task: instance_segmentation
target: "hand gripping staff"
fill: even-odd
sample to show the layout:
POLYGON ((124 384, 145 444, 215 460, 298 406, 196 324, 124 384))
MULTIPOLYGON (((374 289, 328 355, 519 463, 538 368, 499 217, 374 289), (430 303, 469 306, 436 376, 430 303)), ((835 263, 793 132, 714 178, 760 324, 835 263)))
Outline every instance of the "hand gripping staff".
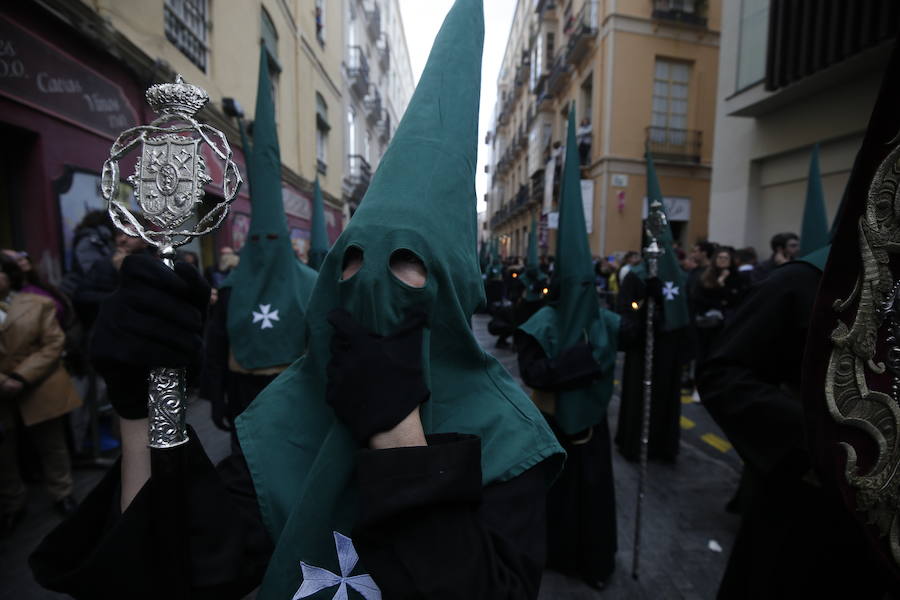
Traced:
MULTIPOLYGON (((153 85, 146 91, 146 99, 159 117, 147 125, 127 129, 118 136, 103 167, 101 190, 114 225, 129 236, 138 237, 157 247, 165 265, 173 269, 176 248, 214 230, 222 223, 243 181, 226 138, 221 131, 197 121, 193 116, 210 100, 207 91, 185 82, 179 74, 175 82, 153 85), (181 229, 195 214, 195 208, 203 202, 205 185, 213 183, 203 153, 204 144, 214 159, 222 162, 221 201, 202 216, 198 215, 195 227, 181 229), (130 210, 131 200, 122 192, 128 189, 119 180, 119 161, 140 145, 133 173, 127 179, 134 191, 134 201, 140 209, 143 219, 139 220, 130 210)), ((185 368, 155 368, 150 371, 148 385, 149 443, 151 455, 154 532, 159 552, 162 585, 179 598, 187 598, 189 582, 185 569, 188 558, 183 488, 180 484, 184 453, 174 450, 187 442, 185 368)))
MULTIPOLYGON (((646 337, 643 388, 643 403, 640 448, 640 466, 636 510, 632 571, 633 578, 638 579, 642 509, 647 468, 652 389, 654 339, 654 318, 656 299, 653 294, 648 294, 646 300, 646 337)), ((664 250, 658 245, 658 240, 667 224, 667 219, 659 200, 653 200, 650 204, 650 210, 646 223, 646 235, 649 243, 644 252, 647 263, 647 280, 658 277, 658 261, 664 250)))

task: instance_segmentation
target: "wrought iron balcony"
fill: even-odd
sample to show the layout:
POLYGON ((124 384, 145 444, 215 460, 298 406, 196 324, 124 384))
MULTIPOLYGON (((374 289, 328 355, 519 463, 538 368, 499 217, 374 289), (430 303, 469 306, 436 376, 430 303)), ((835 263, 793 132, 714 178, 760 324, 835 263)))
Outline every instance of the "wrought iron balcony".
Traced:
POLYGON ((381 119, 378 124, 379 135, 382 141, 385 142, 389 141, 391 136, 391 117, 389 112, 385 109, 383 109, 381 119))
POLYGON ((653 9, 652 18, 658 20, 675 22, 690 25, 703 27, 707 26, 707 0, 653 0, 653 9))
POLYGON ((515 212, 518 213, 528 205, 530 200, 529 195, 529 188, 527 184, 522 184, 512 202, 515 212))
POLYGON ((546 92, 552 96, 560 92, 570 77, 571 70, 571 66, 567 61, 564 53, 560 53, 556 60, 555 60, 546 84, 546 92))
POLYGON ((647 135, 646 139, 647 147, 654 158, 682 162, 699 163, 701 159, 702 139, 702 132, 697 130, 676 129, 664 127, 651 126, 646 129, 647 135))
POLYGON ((369 66, 363 48, 356 46, 350 46, 349 50, 347 70, 352 89, 361 97, 365 96, 369 89, 369 66))
POLYGON ((380 8, 376 0, 366 0, 364 3, 365 16, 366 20, 366 27, 372 41, 376 41, 381 34, 381 13, 380 8))
POLYGON ((364 98, 364 103, 367 113, 367 118, 369 122, 374 124, 381 118, 382 108, 382 100, 380 92, 373 84, 369 90, 369 94, 364 98))
POLYGON ((365 195, 371 180, 371 168, 367 160, 362 155, 349 155, 349 167, 347 177, 347 181, 350 192, 351 198, 358 201, 365 195))
POLYGON ((572 23, 567 29, 569 36, 567 47, 567 60, 572 64, 578 64, 588 52, 593 41, 596 37, 598 30, 598 8, 596 0, 586 0, 584 4, 572 23))
POLYGON ((386 34, 382 33, 377 46, 379 57, 379 63, 383 71, 389 70, 390 66, 390 50, 389 41, 386 34))

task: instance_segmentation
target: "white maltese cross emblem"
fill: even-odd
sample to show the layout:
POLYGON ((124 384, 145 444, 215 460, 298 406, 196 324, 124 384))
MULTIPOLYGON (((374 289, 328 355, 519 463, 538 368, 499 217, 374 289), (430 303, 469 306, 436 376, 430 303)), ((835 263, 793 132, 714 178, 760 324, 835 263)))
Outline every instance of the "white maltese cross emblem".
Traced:
POLYGON ((301 561, 301 567, 303 579, 302 584, 291 600, 300 600, 311 596, 324 589, 339 586, 334 595, 332 600, 348 600, 347 586, 352 588, 367 600, 381 600, 381 592, 369 574, 350 576, 358 561, 358 556, 351 539, 337 532, 333 532, 340 568, 341 574, 339 575, 320 567, 313 566, 301 561))
POLYGON ((272 328, 274 327, 272 323, 274 321, 279 321, 278 310, 270 311, 271 307, 271 304, 265 305, 260 304, 259 307, 261 312, 252 311, 254 324, 258 322, 262 321, 261 329, 272 328))

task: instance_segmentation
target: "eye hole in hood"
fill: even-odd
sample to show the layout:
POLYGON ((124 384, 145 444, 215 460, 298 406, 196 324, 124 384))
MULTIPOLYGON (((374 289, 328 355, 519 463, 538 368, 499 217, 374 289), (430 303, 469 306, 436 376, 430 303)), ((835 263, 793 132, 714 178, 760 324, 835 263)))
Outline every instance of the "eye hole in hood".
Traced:
POLYGON ((402 283, 414 288, 424 288, 427 282, 427 269, 423 260, 416 254, 409 249, 401 248, 393 252, 390 256, 389 265, 392 275, 402 283))

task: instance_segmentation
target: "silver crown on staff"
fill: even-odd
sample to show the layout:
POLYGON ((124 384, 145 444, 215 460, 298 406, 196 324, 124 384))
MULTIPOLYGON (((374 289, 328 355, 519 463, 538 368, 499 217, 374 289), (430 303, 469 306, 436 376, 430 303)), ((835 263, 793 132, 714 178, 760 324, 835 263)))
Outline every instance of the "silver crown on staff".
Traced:
POLYGON ((159 247, 164 258, 171 258, 175 248, 216 229, 223 220, 242 183, 242 178, 233 158, 232 151, 224 134, 211 126, 199 122, 193 117, 209 100, 208 94, 200 87, 186 83, 179 74, 175 82, 153 85, 146 92, 146 100, 160 116, 148 125, 132 128, 122 132, 110 150, 110 156, 103 166, 102 193, 108 204, 110 214, 116 226, 129 235, 139 236, 149 243, 159 247), (178 230, 194 213, 194 207, 203 201, 205 185, 212 183, 200 148, 204 142, 223 163, 222 201, 210 209, 191 230, 178 230), (127 201, 119 198, 119 160, 139 144, 143 146, 134 171, 126 180, 133 186, 137 203, 145 220, 153 228, 148 228, 129 209, 127 201))
MULTIPOLYGON (((226 217, 230 205, 240 189, 242 179, 226 137, 221 131, 197 121, 194 116, 209 100, 208 94, 200 87, 186 83, 179 74, 175 82, 153 85, 146 91, 146 100, 160 116, 149 124, 125 130, 118 136, 103 167, 101 187, 111 218, 118 229, 131 236, 138 237, 157 247, 166 265, 174 267, 175 248, 216 229, 226 217), (202 144, 206 144, 223 163, 222 200, 203 215, 192 229, 178 229, 194 215, 194 208, 203 201, 205 185, 212 183, 202 152, 202 144), (133 174, 126 179, 133 187, 136 200, 142 212, 143 222, 130 210, 128 200, 120 198, 119 160, 140 144, 141 150, 133 174)), ((149 443, 151 448, 163 449, 181 445, 187 441, 185 401, 185 373, 183 368, 155 368, 150 371, 148 391, 149 443)))

